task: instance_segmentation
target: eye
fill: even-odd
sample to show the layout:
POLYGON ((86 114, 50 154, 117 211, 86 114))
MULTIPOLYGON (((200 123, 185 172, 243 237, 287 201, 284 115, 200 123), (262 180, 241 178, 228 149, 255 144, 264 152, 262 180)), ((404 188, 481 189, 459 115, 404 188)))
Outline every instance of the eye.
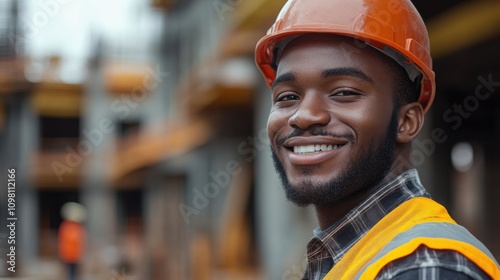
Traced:
POLYGON ((280 94, 276 97, 275 102, 281 102, 292 101, 299 100, 300 99, 298 95, 293 93, 287 92, 283 92, 285 93, 280 94))
POLYGON ((341 97, 356 96, 361 94, 351 89, 347 89, 343 88, 344 89, 339 89, 334 91, 332 94, 332 96, 337 97, 335 96, 341 97))
POLYGON ((330 93, 329 97, 332 101, 340 103, 349 103, 357 101, 362 95, 365 95, 363 93, 352 88, 337 88, 330 93))
POLYGON ((297 100, 299 99, 298 96, 292 94, 288 94, 278 98, 278 101, 286 101, 297 100))

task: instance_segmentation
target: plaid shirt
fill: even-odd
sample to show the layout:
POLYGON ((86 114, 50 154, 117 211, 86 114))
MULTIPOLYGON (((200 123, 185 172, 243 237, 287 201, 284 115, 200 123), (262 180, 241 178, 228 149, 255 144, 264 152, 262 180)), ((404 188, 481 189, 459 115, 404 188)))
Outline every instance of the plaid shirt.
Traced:
MULTIPOLYGON (((403 173, 390 182, 382 186, 378 190, 349 212, 346 216, 326 230, 322 231, 315 229, 315 235, 307 245, 307 254, 308 264, 303 279, 310 280, 322 280, 330 270, 361 237, 366 233, 379 221, 392 210, 404 202, 414 197, 431 197, 421 184, 416 170, 412 169, 403 173)), ((376 279, 490 279, 482 270, 458 252, 446 250, 433 250, 421 245, 415 252, 408 256, 389 263, 378 275, 376 279)))

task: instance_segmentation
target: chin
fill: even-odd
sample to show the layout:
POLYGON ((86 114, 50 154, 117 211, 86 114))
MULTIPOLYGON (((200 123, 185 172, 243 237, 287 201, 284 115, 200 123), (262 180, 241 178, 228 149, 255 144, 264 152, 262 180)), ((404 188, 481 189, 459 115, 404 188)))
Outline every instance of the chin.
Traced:
POLYGON ((339 184, 339 182, 333 178, 325 179, 327 178, 315 178, 309 175, 307 178, 303 178, 291 181, 283 182, 283 185, 287 199, 295 204, 299 206, 320 205, 331 204, 340 201, 345 197, 347 192, 351 188, 346 184, 339 184))

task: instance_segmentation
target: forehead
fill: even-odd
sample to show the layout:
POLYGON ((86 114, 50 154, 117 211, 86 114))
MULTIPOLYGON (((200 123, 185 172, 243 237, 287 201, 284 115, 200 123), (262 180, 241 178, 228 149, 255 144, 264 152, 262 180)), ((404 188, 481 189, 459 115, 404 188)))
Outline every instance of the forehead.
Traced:
POLYGON ((361 42, 351 38, 328 34, 308 34, 300 37, 289 43, 284 49, 277 63, 277 73, 292 71, 299 66, 302 69, 318 67, 328 68, 341 67, 353 67, 370 72, 371 71, 389 70, 383 58, 381 53, 361 42))

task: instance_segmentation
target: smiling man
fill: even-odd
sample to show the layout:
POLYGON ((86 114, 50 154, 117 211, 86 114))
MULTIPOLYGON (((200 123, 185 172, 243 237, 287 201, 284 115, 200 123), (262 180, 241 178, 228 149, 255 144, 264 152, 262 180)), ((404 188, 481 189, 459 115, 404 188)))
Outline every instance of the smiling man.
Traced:
POLYGON ((425 113, 432 103, 435 93, 435 82, 427 32, 421 17, 409 0, 288 0, 267 35, 260 40, 256 49, 256 62, 272 92, 272 107, 268 121, 268 130, 274 163, 283 184, 287 199, 300 206, 314 205, 320 226, 307 246, 308 266, 303 279, 500 279, 499 265, 485 246, 451 218, 444 207, 433 201, 420 182, 417 171, 406 163, 410 162, 411 144, 422 128, 425 113))

